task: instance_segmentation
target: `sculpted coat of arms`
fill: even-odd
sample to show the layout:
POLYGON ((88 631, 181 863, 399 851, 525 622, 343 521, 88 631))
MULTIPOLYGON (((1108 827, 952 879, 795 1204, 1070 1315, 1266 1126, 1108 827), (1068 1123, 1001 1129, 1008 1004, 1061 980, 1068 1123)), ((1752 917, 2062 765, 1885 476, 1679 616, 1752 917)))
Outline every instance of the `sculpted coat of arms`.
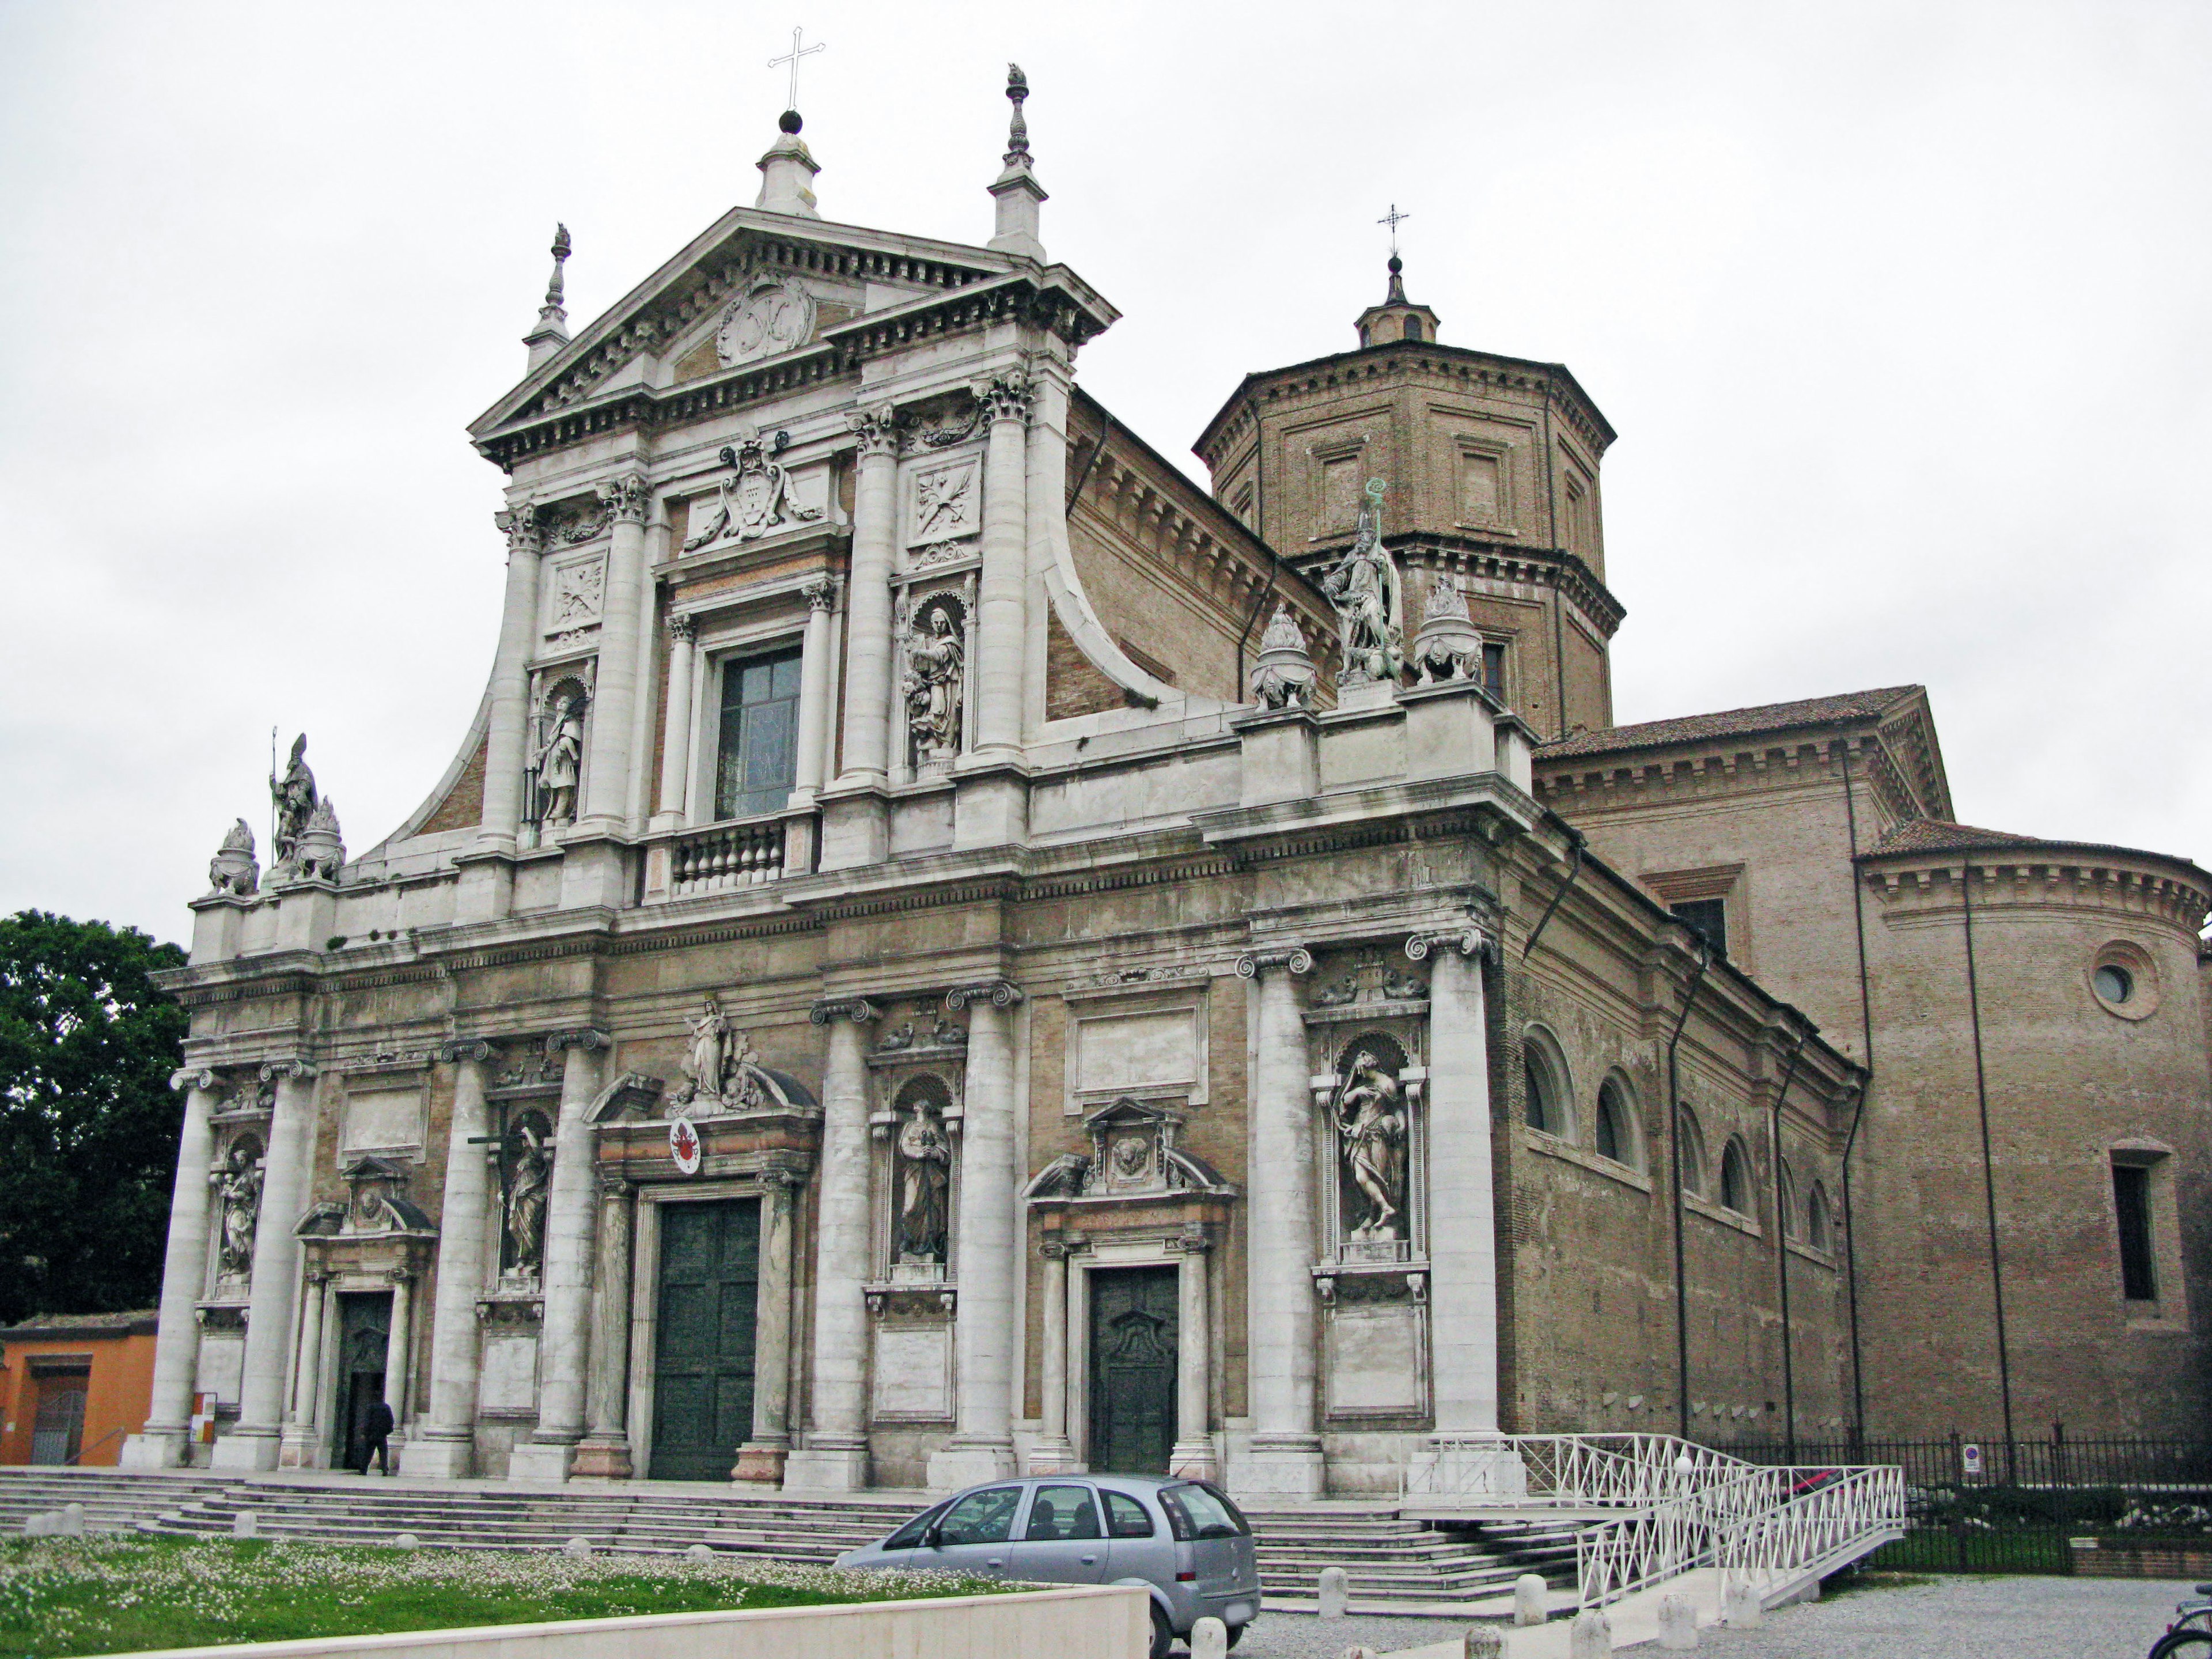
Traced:
POLYGON ((793 500, 787 471, 772 459, 768 446, 756 431, 746 430, 735 445, 723 447, 720 459, 735 471, 718 484, 716 500, 682 547, 688 553, 725 540, 744 541, 761 538, 786 525, 822 519, 822 508, 799 505, 793 500))

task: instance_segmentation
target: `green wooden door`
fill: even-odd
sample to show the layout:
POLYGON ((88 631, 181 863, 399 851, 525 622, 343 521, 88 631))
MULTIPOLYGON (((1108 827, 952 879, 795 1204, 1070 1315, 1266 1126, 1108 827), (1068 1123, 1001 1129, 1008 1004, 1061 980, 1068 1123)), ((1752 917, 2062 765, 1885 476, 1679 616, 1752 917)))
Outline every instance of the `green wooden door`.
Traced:
POLYGON ((1176 1432, 1178 1324, 1177 1268, 1170 1266, 1093 1271, 1091 1274, 1090 1441, 1088 1465, 1093 1472, 1166 1474, 1176 1432))
POLYGON ((711 1203, 672 1203, 662 1206, 651 1479, 726 1480, 752 1427, 758 1248, 758 1200, 749 1199, 711 1203))

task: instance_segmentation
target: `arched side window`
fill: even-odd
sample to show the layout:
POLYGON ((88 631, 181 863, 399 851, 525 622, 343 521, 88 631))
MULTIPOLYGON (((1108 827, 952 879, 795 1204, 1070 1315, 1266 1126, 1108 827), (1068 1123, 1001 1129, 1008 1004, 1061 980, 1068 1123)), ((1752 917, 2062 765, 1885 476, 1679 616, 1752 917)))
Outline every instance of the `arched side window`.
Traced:
POLYGON ((1550 1034, 1540 1026, 1530 1026, 1524 1034, 1523 1045, 1526 1091, 1523 1118, 1529 1127, 1565 1140, 1572 1139, 1572 1123, 1567 1103, 1571 1099, 1571 1086, 1564 1059, 1550 1034))
POLYGON ((1823 1184, 1816 1180, 1812 1183, 1808 1197, 1805 1213, 1804 1240, 1813 1249, 1825 1251, 1830 1247, 1831 1237, 1829 1201, 1823 1184))
POLYGON ((1420 341, 1423 337, 1423 325, 1420 318, 1409 316, 1404 319, 1403 338, 1409 341, 1420 341))
POLYGON ((1719 1201, 1723 1207, 1739 1214, 1751 1215, 1754 1209, 1750 1160, 1740 1138, 1731 1138, 1724 1149, 1721 1165, 1719 1201))
POLYGON ((1795 1240, 1802 1237, 1797 1182, 1793 1170, 1786 1159, 1781 1162, 1779 1172, 1780 1206, 1785 1237, 1795 1240))
POLYGON ((1675 1128, 1680 1189, 1692 1194, 1703 1195, 1705 1188, 1705 1154, 1701 1128, 1694 1114, 1687 1106, 1678 1109, 1675 1128))
POLYGON ((1601 1156, 1632 1169, 1641 1169, 1642 1160, 1632 1091, 1625 1079, 1617 1073, 1607 1076, 1600 1085, 1594 1126, 1595 1150, 1601 1156))

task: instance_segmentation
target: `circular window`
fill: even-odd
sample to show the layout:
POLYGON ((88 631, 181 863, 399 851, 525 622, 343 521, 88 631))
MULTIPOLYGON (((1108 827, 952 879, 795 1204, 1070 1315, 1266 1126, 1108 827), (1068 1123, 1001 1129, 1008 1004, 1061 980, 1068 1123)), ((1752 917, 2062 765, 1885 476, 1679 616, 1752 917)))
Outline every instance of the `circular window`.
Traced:
POLYGON ((2159 986, 2155 963, 2148 952, 2131 941, 2114 940, 2096 952, 2088 971, 2089 988, 2100 1006, 2109 1014, 2132 1021, 2144 1019, 2155 1011, 2159 1001, 2159 986))

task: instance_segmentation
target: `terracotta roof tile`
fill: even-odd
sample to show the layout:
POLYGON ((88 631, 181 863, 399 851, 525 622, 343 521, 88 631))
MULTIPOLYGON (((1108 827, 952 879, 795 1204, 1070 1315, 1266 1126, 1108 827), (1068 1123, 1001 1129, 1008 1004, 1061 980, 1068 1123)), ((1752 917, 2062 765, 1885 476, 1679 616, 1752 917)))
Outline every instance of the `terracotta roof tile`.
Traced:
POLYGON ((1804 726, 1876 718, 1923 689, 1917 685, 1904 685, 1583 732, 1537 747, 1536 758, 1546 761, 1764 733, 1804 726))
POLYGON ((1942 820, 1923 818, 1905 821, 1884 836, 1873 850, 1875 854, 1948 850, 2014 845, 2057 845, 2038 837, 1978 828, 1942 820))
POLYGON ((33 1332, 61 1334, 68 1332, 128 1331, 139 1325, 150 1328, 157 1320, 158 1310, 150 1309, 112 1313, 38 1315, 13 1325, 0 1327, 0 1339, 13 1335, 20 1339, 33 1332))

